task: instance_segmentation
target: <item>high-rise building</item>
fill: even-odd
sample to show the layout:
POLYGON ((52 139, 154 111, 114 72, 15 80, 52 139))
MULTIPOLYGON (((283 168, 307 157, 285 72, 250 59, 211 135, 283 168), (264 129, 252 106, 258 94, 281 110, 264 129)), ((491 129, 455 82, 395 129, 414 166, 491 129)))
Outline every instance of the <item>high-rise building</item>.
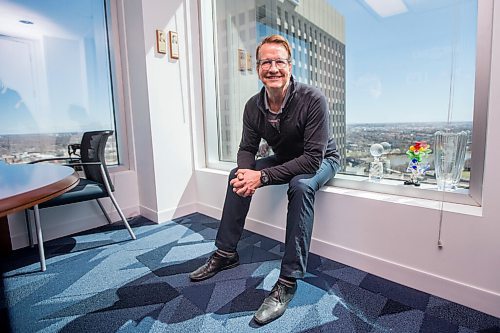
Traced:
POLYGON ((221 160, 234 162, 241 134, 242 114, 246 101, 259 90, 261 84, 258 79, 255 64, 255 47, 264 36, 277 33, 285 36, 292 46, 293 75, 298 81, 314 85, 323 91, 329 103, 330 117, 334 135, 343 158, 345 158, 346 142, 345 93, 345 39, 344 18, 325 0, 267 0, 241 1, 227 0, 225 1, 216 1, 216 47, 218 78, 218 102, 220 153, 221 160))

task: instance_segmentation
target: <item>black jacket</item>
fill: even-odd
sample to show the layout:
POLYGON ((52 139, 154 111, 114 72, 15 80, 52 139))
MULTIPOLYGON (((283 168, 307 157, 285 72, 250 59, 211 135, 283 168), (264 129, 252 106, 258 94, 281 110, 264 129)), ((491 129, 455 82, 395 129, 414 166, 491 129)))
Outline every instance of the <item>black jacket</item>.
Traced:
POLYGON ((318 170, 324 158, 329 158, 340 164, 340 159, 332 133, 332 127, 330 122, 328 105, 325 97, 320 90, 311 86, 296 81, 291 77, 291 90, 280 117, 280 133, 267 120, 264 98, 265 98, 265 87, 257 94, 250 98, 246 103, 243 116, 243 127, 242 136, 237 157, 238 168, 255 169, 255 157, 262 137, 271 146, 280 165, 264 169, 270 179, 269 184, 280 184, 287 183, 295 176, 301 174, 312 174, 318 170))

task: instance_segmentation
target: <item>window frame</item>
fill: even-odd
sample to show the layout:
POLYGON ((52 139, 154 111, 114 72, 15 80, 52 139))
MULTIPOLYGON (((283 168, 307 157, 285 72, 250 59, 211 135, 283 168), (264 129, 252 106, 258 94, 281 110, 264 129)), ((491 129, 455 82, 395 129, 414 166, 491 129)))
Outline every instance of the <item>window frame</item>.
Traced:
MULTIPOLYGON (((120 36, 118 18, 118 0, 99 0, 99 7, 103 7, 101 13, 104 17, 105 36, 99 35, 105 39, 105 44, 99 44, 106 50, 109 72, 107 79, 109 83, 110 97, 110 109, 114 133, 114 139, 116 140, 117 164, 108 165, 110 169, 120 171, 129 168, 132 153, 128 147, 127 142, 127 137, 121 133, 127 133, 127 124, 125 112, 122 74, 120 54, 120 36)), ((41 48, 33 43, 32 38, 23 38, 8 36, 6 34, 6 38, 25 43, 27 47, 39 53, 33 59, 32 66, 43 57, 41 48)), ((39 77, 39 73, 33 69, 36 92, 46 89, 43 83, 44 79, 39 77)), ((49 93, 37 93, 43 98, 49 93)), ((44 69, 43 65, 37 67, 44 69)))
MULTIPOLYGON (((471 173, 468 190, 459 190, 452 192, 437 191, 436 186, 423 186, 419 188, 404 186, 401 182, 390 180, 384 180, 380 183, 373 183, 368 181, 368 177, 339 174, 326 186, 331 186, 370 192, 375 192, 394 195, 475 206, 482 206, 482 186, 483 182, 488 108, 491 70, 491 58, 493 27, 493 0, 478 0, 478 11, 477 26, 474 98, 474 106, 472 132, 471 159, 471 173)), ((228 171, 235 167, 237 163, 219 161, 219 123, 217 109, 217 82, 215 78, 218 71, 217 64, 217 52, 215 45, 217 32, 214 28, 214 10, 212 1, 199 1, 200 36, 202 55, 201 59, 203 78, 202 82, 203 88, 204 122, 205 140, 205 164, 207 168, 228 171)))
POLYGON ((112 99, 115 127, 115 131, 114 135, 116 140, 118 159, 118 164, 108 166, 111 172, 118 172, 132 169, 133 153, 130 148, 129 139, 126 133, 131 133, 130 125, 127 121, 124 88, 123 71, 121 65, 122 64, 121 51, 123 48, 120 42, 121 38, 119 19, 119 9, 118 0, 104 0, 107 32, 108 54, 110 70, 110 75, 112 95, 112 99))

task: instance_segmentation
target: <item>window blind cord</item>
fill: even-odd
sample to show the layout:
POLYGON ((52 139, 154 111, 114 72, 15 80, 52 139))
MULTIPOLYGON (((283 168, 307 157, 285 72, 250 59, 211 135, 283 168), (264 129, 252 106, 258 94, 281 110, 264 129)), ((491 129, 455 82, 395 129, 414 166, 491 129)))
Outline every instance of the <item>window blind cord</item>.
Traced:
MULTIPOLYGON (((451 124, 453 108, 454 94, 454 89, 455 69, 456 48, 457 46, 459 33, 458 6, 455 6, 454 10, 453 19, 453 32, 451 48, 450 75, 449 93, 449 97, 447 115, 446 131, 451 131, 451 124)), ((444 204, 446 185, 446 178, 445 178, 442 191, 442 198, 440 204, 440 211, 438 231, 438 236, 437 245, 439 249, 443 249, 442 234, 442 229, 444 210, 444 204)))

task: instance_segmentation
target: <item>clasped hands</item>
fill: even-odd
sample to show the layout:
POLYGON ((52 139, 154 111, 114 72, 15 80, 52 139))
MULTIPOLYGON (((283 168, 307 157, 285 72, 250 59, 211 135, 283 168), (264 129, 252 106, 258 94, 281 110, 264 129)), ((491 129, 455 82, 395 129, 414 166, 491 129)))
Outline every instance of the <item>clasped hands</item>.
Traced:
POLYGON ((233 188, 233 192, 242 197, 246 197, 251 196, 255 193, 256 189, 260 187, 261 185, 260 177, 261 175, 260 171, 257 171, 249 169, 238 169, 236 173, 236 177, 231 180, 230 184, 233 188))

